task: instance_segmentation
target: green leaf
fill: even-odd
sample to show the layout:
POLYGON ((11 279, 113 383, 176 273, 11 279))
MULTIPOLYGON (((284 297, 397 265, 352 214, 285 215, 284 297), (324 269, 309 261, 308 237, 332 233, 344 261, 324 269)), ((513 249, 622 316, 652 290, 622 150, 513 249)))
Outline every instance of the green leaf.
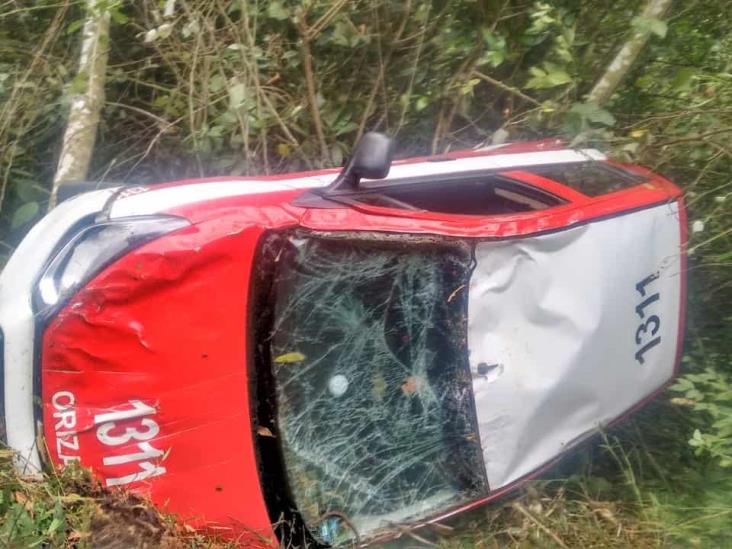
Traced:
POLYGON ((346 23, 342 21, 338 21, 334 26, 332 33, 332 40, 335 44, 346 47, 351 46, 350 35, 350 29, 346 23))
POLYGON ((655 18, 650 18, 638 16, 633 18, 631 25, 639 32, 645 34, 654 34, 662 39, 667 35, 667 25, 665 22, 655 18))
POLYGON ((488 51, 484 56, 484 60, 489 63, 493 67, 497 67, 503 63, 506 58, 505 51, 488 51))
POLYGON ((472 93, 474 87, 481 81, 478 79, 471 79, 466 82, 460 87, 460 95, 466 95, 472 93))
POLYGON ((330 39, 334 44, 345 47, 352 48, 359 46, 360 44, 368 42, 368 38, 365 33, 361 33, 357 27, 347 18, 343 17, 334 24, 333 29, 330 35, 330 39))
POLYGON ((220 74, 215 74, 209 81, 209 87, 210 91, 215 93, 221 91, 224 87, 226 83, 226 80, 224 76, 220 74))
POLYGON ((538 78, 542 78, 546 76, 546 71, 543 70, 538 67, 534 66, 529 68, 529 73, 533 76, 538 78))
POLYGON ((681 92, 685 92, 691 89, 693 79, 697 74, 697 69, 689 67, 684 67, 679 70, 671 81, 670 85, 674 91, 681 92))
POLYGON ((547 81, 550 85, 552 87, 566 84, 571 82, 572 80, 571 76, 567 72, 563 70, 558 70, 548 73, 547 77, 547 81))
POLYGON ((489 47, 489 49, 483 56, 479 64, 487 63, 494 67, 498 66, 505 61, 507 55, 506 46, 506 39, 502 36, 494 33, 490 30, 484 27, 481 32, 485 41, 489 47))
POLYGON ((275 0, 270 2, 268 8, 267 13, 270 18, 277 20, 284 20, 288 19, 290 15, 288 10, 283 6, 281 2, 275 0))
POLYGON ((35 202, 28 202, 19 207, 13 214, 11 221, 11 228, 14 229, 23 226, 32 220, 37 214, 40 208, 39 203, 34 201, 35 202))
POLYGON ((53 518, 49 526, 47 531, 47 535, 51 535, 63 524, 62 520, 57 517, 56 517, 54 518, 53 518))
POLYGON ((110 12, 111 19, 117 24, 120 25, 125 25, 130 19, 122 12, 118 9, 115 9, 110 12))
POLYGON ((693 383, 688 379, 687 379, 688 376, 683 378, 679 378, 674 385, 670 387, 670 389, 679 392, 684 392, 694 387, 693 383))
POLYGON ((70 35, 78 31, 84 24, 84 20, 82 19, 78 19, 76 20, 71 22, 67 28, 66 31, 66 35, 70 35))
POLYGON ((23 178, 19 178, 15 180, 14 190, 17 196, 23 203, 36 201, 43 198, 47 194, 43 188, 37 185, 35 181, 23 178))
POLYGON ((555 87, 567 84, 572 82, 572 77, 563 69, 554 63, 544 62, 542 68, 536 67, 530 67, 529 71, 532 76, 526 84, 526 88, 543 89, 555 87))
POLYGON ((607 126, 611 126, 615 124, 615 120, 610 112, 602 108, 597 103, 575 103, 572 107, 569 112, 578 115, 589 122, 607 126))

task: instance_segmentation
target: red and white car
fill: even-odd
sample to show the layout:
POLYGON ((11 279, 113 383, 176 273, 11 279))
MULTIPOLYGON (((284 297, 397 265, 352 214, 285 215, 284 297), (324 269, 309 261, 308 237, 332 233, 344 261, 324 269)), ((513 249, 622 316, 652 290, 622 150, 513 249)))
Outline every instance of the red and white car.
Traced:
POLYGON ((293 545, 376 541, 484 504, 541 472, 576 445, 657 394, 677 372, 683 332, 685 215, 679 188, 647 169, 613 163, 597 150, 570 150, 556 140, 506 145, 392 162, 387 139, 368 133, 347 169, 254 178, 226 177, 93 191, 64 201, 35 226, 15 252, 0 277, 0 317, 7 444, 18 452, 18 466, 28 470, 80 460, 108 486, 132 489, 196 527, 212 529, 247 546, 266 546, 288 537, 293 545))

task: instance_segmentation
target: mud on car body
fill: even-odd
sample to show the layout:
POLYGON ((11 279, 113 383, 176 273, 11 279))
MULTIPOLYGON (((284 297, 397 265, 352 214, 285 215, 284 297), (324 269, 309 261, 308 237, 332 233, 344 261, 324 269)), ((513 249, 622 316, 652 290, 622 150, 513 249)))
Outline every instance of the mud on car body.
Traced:
POLYGON ((679 188, 643 168, 613 164, 596 150, 567 150, 557 141, 515 144, 391 162, 389 142, 370 133, 346 169, 256 178, 227 177, 93 191, 64 201, 35 226, 15 252, 0 278, 5 437, 24 470, 82 461, 108 486, 132 489, 196 527, 212 529, 247 546, 266 546, 288 537, 293 544, 331 545, 376 541, 484 504, 536 475, 582 441, 657 394, 676 373, 683 329, 685 216, 679 188))

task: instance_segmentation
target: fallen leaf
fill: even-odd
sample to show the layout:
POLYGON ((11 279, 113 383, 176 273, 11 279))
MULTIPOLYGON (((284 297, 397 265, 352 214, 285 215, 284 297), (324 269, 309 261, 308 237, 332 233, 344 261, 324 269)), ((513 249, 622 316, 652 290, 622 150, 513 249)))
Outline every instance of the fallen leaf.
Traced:
POLYGON ((257 429, 257 434, 261 436, 275 438, 275 436, 268 427, 259 426, 257 429))
POLYGON ((639 139, 641 138, 648 133, 648 130, 643 128, 641 129, 634 130, 629 133, 630 137, 634 138, 635 139, 639 139))
POLYGON ((305 355, 299 352, 290 352, 277 356, 274 360, 275 363, 280 364, 289 364, 301 362, 306 359, 305 355))
POLYGON ((14 495, 16 502, 21 505, 29 512, 33 511, 33 501, 31 500, 24 494, 22 492, 16 491, 14 495))
POLYGON ((276 147, 277 152, 280 157, 286 158, 290 155, 291 151, 291 147, 289 144, 285 143, 279 143, 276 147))
POLYGON ((608 522, 614 525, 618 526, 618 521, 610 509, 604 507, 595 509, 594 510, 595 513, 608 522))
POLYGON ((74 530, 70 533, 69 533, 66 539, 67 542, 72 542, 79 541, 86 538, 90 538, 91 534, 87 532, 81 532, 74 530))
POLYGON ((423 383, 422 379, 416 376, 409 376, 401 386, 402 391, 407 395, 410 395, 418 392, 420 389, 423 383))

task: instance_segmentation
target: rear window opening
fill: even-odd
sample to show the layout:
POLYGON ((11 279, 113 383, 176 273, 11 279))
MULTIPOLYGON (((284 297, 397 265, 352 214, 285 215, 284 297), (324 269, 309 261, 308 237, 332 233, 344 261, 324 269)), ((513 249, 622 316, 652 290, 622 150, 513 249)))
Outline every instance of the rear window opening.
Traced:
POLYGON ((258 365, 258 377, 266 370, 269 383, 259 385, 259 401, 270 400, 270 419, 263 418, 276 437, 256 437, 278 445, 281 486, 303 527, 320 545, 334 545, 372 538, 400 523, 415 523, 488 493, 473 401, 466 343, 467 317, 467 282, 471 266, 470 249, 456 243, 436 243, 434 239, 386 236, 327 238, 298 233, 287 236, 272 235, 269 248, 273 257, 268 303, 270 328, 257 337, 267 363, 258 365))
POLYGON ((577 163, 557 164, 532 167, 526 170, 546 178, 556 181, 588 196, 593 197, 629 188, 644 182, 647 178, 630 172, 620 167, 601 162, 581 162, 577 163))
POLYGON ((538 189, 496 174, 466 175, 462 174, 459 178, 447 178, 435 181, 394 182, 374 188, 362 187, 362 191, 352 197, 353 201, 370 205, 460 215, 494 215, 518 213, 541 210, 565 203, 562 199, 538 189))

